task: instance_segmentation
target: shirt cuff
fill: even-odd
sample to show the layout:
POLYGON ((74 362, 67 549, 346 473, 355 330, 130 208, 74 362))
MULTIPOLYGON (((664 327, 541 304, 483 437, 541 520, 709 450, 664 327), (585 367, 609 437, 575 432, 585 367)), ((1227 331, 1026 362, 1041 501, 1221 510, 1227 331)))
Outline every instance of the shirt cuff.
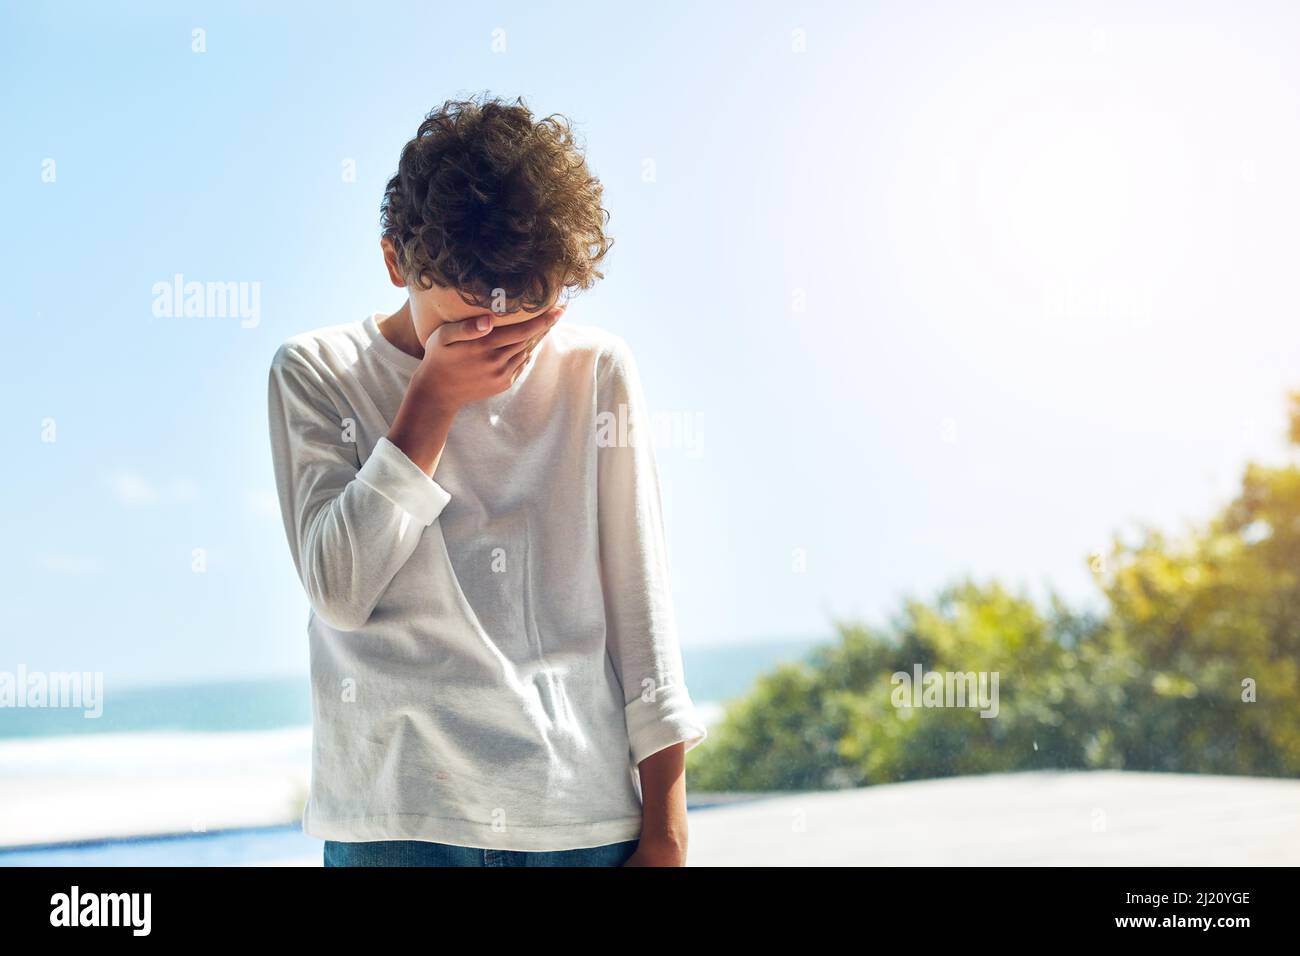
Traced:
POLYGON ((426 526, 431 525, 451 499, 450 494, 433 480, 386 437, 381 437, 371 454, 357 474, 358 479, 426 526))
POLYGON ((684 684, 656 689, 653 700, 647 701, 641 695, 625 706, 625 714, 633 764, 637 765, 649 756, 677 743, 684 743, 687 752, 707 738, 707 731, 696 715, 694 706, 684 684))

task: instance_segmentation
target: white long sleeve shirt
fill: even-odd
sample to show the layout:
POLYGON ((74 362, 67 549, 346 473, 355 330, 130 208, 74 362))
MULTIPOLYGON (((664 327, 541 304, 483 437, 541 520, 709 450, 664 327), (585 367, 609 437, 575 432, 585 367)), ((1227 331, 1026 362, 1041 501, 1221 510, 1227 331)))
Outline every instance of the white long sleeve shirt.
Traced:
POLYGON ((698 744, 706 735, 687 691, 675 627, 654 454, 637 368, 622 338, 563 321, 552 329, 510 390, 460 409, 432 480, 385 437, 419 361, 385 339, 373 317, 293 337, 278 349, 269 376, 269 421, 279 500, 292 555, 311 607, 308 625, 313 702, 313 773, 303 828, 318 838, 352 841, 418 839, 475 847, 530 851, 562 850, 636 839, 642 826, 638 762, 673 743, 698 744))

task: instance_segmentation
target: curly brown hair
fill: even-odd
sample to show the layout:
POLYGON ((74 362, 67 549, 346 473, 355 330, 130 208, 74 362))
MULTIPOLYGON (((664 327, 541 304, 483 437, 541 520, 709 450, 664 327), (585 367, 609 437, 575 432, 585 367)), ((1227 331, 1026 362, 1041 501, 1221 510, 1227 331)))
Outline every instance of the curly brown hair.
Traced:
POLYGON ((387 183, 381 207, 382 234, 393 242, 403 275, 424 290, 436 286, 455 289, 469 305, 504 305, 504 311, 536 311, 552 303, 563 290, 585 290, 603 276, 598 267, 613 242, 604 232, 609 215, 601 206, 603 186, 590 172, 566 118, 555 114, 536 121, 520 97, 512 103, 485 96, 467 100, 451 100, 429 113, 402 151, 397 172, 387 183))

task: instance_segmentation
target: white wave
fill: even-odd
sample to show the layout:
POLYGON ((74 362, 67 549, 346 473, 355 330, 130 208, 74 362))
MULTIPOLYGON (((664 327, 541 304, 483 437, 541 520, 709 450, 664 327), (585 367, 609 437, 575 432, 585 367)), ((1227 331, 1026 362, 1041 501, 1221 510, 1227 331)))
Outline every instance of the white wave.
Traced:
POLYGON ((309 767, 311 747, 311 729, 307 726, 260 731, 107 733, 0 740, 0 778, 11 780, 24 777, 137 777, 268 772, 295 766, 309 767))
POLYGON ((213 830, 290 823, 299 817, 310 774, 311 730, 307 726, 264 731, 216 732, 148 732, 17 739, 0 742, 0 847, 213 830))

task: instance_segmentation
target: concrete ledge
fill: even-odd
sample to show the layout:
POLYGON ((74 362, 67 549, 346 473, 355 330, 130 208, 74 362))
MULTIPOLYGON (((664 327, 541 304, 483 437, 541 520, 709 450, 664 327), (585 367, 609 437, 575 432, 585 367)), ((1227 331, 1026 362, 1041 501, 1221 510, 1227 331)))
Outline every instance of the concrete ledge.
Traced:
POLYGON ((1238 865, 1300 866, 1300 781, 1269 778, 1180 775, 1109 771, 1000 774, 887 785, 844 791, 789 794, 708 809, 691 814, 690 864, 696 866, 869 866, 1238 865))

